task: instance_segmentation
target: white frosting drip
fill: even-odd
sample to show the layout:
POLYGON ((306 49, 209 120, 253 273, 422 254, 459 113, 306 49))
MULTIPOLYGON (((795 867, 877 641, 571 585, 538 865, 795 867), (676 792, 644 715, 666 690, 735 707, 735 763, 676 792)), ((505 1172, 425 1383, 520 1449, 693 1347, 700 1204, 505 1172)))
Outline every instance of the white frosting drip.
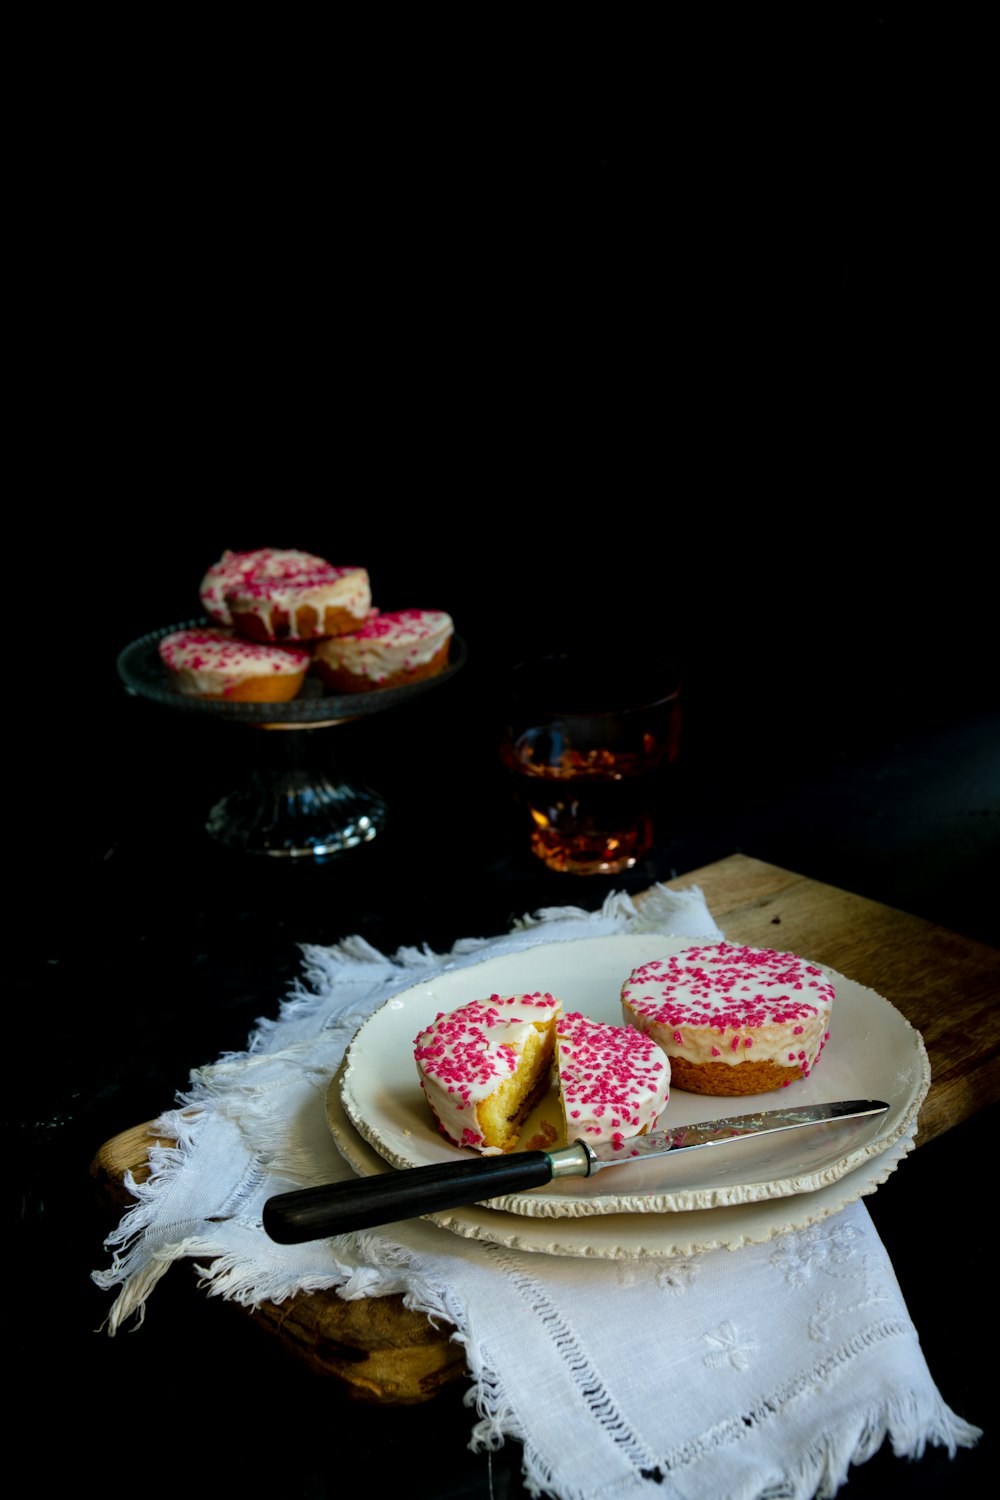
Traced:
POLYGON ((231 589, 227 596, 227 602, 237 628, 241 615, 252 614, 262 621, 267 635, 276 636, 279 615, 289 620, 288 638, 296 639, 295 612, 310 607, 316 612, 319 630, 323 628, 326 609, 342 610, 359 623, 367 619, 371 605, 370 581, 366 570, 358 568, 335 569, 326 565, 325 569, 273 578, 256 577, 245 580, 231 589))
POLYGON ((292 571, 300 572, 329 567, 325 559, 301 550, 264 548, 245 551, 226 551, 219 560, 208 569, 202 580, 199 591, 202 607, 212 620, 224 626, 232 626, 232 615, 226 600, 227 593, 240 583, 252 577, 275 578, 292 571))

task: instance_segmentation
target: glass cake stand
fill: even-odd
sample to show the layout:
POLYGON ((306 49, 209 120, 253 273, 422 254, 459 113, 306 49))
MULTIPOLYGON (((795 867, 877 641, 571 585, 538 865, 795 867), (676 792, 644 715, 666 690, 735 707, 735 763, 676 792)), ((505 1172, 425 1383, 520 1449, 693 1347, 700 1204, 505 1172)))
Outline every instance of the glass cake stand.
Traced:
POLYGON ((329 771, 320 772, 310 765, 306 750, 307 734, 401 706, 452 679, 466 661, 466 643, 453 635, 448 666, 435 676, 406 685, 361 693, 330 695, 319 681, 308 676, 299 697, 286 703, 245 703, 199 698, 177 691, 159 657, 158 642, 172 631, 209 626, 212 622, 203 617, 150 632, 129 644, 117 656, 117 670, 128 692, 175 709, 256 729, 297 732, 268 735, 268 750, 245 782, 220 799, 210 810, 204 827, 211 836, 234 850, 274 857, 325 858, 374 840, 385 823, 386 805, 382 797, 369 787, 350 784, 329 771))

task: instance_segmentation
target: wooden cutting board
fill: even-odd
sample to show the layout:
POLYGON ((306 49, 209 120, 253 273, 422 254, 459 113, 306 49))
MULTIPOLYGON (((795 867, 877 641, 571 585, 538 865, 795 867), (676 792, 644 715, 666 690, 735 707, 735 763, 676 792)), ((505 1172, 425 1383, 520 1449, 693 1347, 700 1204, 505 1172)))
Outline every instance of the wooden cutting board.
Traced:
MULTIPOLYGON (((805 954, 884 996, 922 1034, 930 1061, 932 1082, 918 1119, 917 1147, 1000 1099, 1000 951, 898 910, 742 854, 736 854, 666 883, 672 890, 700 886, 712 914, 730 941, 805 954)), ((422 1403, 467 1372, 460 1346, 452 1343, 450 1326, 433 1327, 425 1316, 405 1309, 400 1295, 344 1303, 332 1290, 298 1295, 280 1305, 266 1302, 253 1311, 254 1321, 314 1370, 333 1379, 350 1399, 376 1404, 411 1405, 422 1403)), ((133 1201, 123 1185, 128 1170, 141 1182, 148 1173, 148 1150, 159 1141, 147 1121, 123 1132, 102 1145, 91 1164, 91 1175, 102 1200, 117 1212, 133 1201)))

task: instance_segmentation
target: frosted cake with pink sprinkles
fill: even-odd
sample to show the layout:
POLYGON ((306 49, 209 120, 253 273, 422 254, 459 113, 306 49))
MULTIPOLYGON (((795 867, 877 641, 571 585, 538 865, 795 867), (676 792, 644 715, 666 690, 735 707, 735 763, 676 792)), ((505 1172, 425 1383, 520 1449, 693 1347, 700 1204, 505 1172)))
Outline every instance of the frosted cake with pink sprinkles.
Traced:
POLYGON ((547 991, 528 994, 491 996, 439 1015, 414 1040, 414 1057, 423 1092, 442 1133, 453 1143, 491 1155, 516 1149, 525 1120, 556 1080, 567 1144, 578 1138, 593 1144, 609 1141, 619 1146, 653 1126, 669 1099, 670 1062, 655 1041, 633 1028, 594 1021, 577 1012, 564 1014, 561 1002, 547 991))
POLYGON ((205 612, 214 623, 228 627, 233 627, 233 616, 227 598, 243 584, 253 581, 278 581, 330 567, 325 558, 297 549, 261 548, 241 551, 225 551, 220 559, 209 567, 203 577, 199 589, 200 601, 205 612))
POLYGON ((323 565, 289 569, 277 574, 254 573, 243 577, 228 589, 224 597, 236 631, 249 638, 266 642, 289 640, 317 640, 356 630, 370 615, 372 604, 370 580, 366 568, 351 566, 323 565))
POLYGON ((608 1025, 573 1011, 557 1021, 556 1062, 561 1110, 564 1118, 567 1144, 578 1138, 591 1145, 609 1141, 617 1148, 625 1146, 629 1138, 648 1132, 668 1103, 671 1068, 669 1059, 654 1039, 631 1027, 608 1025))
POLYGON ((809 1077, 829 1039, 835 988, 821 968, 794 954, 719 942, 694 945, 670 956, 648 962, 634 969, 621 988, 623 1021, 653 1038, 669 1057, 674 1089, 719 1096, 765 1093, 809 1077))
POLYGON ((287 701, 295 697, 302 687, 311 662, 310 654, 305 648, 262 645, 244 640, 231 630, 220 627, 194 627, 169 633, 158 642, 158 653, 175 687, 188 696, 251 702, 287 701))
POLYGON ((479 998, 453 1011, 441 1014, 414 1039, 414 1056, 421 1087, 442 1134, 456 1144, 491 1155, 515 1149, 524 1120, 550 1087, 556 1026, 562 1003, 547 992, 479 998))
POLYGON ((358 629, 318 643, 315 652, 315 671, 329 687, 339 692, 366 691, 414 682, 439 673, 448 663, 453 621, 445 611, 430 609, 405 609, 378 613, 371 617, 358 629))

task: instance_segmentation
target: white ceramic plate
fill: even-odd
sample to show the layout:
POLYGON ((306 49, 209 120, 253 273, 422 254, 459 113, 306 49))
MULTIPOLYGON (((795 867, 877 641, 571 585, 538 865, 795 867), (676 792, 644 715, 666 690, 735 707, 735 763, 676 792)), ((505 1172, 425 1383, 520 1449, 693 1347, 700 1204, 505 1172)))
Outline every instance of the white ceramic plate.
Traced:
MULTIPOLYGON (((853 1098, 884 1100, 890 1108, 880 1117, 819 1126, 678 1155, 628 1162, 590 1178, 565 1178, 542 1187, 489 1199, 490 1210, 540 1218, 690 1212, 730 1207, 819 1191, 887 1153, 910 1131, 930 1084, 930 1068, 921 1036, 886 999, 821 965, 836 988, 828 1043, 810 1076, 779 1092, 723 1098, 673 1091, 661 1123, 674 1129, 726 1115, 853 1098)), ((620 988, 634 966, 689 946, 690 940, 643 933, 543 944, 421 982, 384 1003, 361 1027, 347 1050, 339 1087, 343 1108, 354 1129, 383 1160, 397 1168, 468 1159, 469 1153, 449 1143, 438 1130, 421 1092, 413 1056, 413 1040, 437 1013, 492 994, 547 990, 561 1000, 566 1011, 578 1010, 595 1019, 621 1025, 620 988)), ((554 1088, 524 1128, 521 1147, 564 1145, 554 1088)))
MULTIPOLYGON (((762 1243, 819 1222, 876 1189, 914 1147, 912 1129, 891 1147, 831 1185, 809 1193, 735 1206, 673 1214, 610 1213, 594 1217, 535 1218, 478 1205, 428 1214, 424 1218, 463 1238, 499 1244, 506 1248, 566 1257, 624 1260, 664 1260, 681 1258, 720 1248, 735 1250, 753 1243, 762 1243)), ((330 1083, 327 1095, 327 1119, 338 1149, 350 1166, 363 1177, 391 1170, 389 1164, 362 1139, 347 1117, 341 1098, 342 1068, 330 1083)))

